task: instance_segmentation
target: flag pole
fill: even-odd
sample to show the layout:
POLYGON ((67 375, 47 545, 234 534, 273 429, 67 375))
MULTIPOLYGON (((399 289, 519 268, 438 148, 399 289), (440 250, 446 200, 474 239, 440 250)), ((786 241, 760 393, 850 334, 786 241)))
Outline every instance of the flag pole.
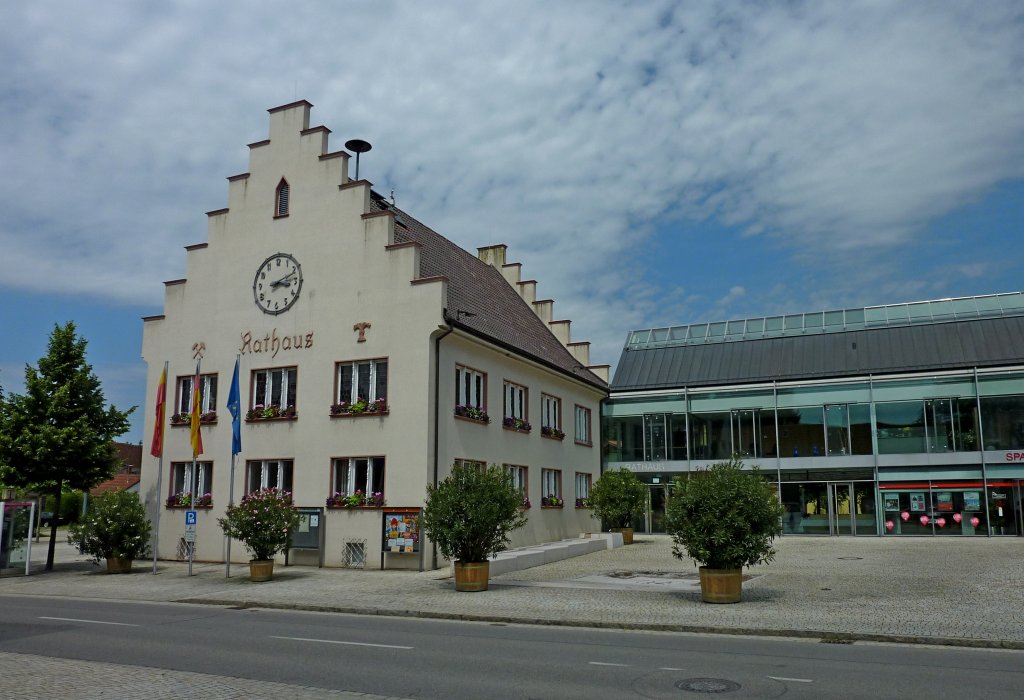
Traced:
POLYGON ((158 447, 158 474, 156 490, 157 498, 156 506, 155 529, 152 549, 153 555, 152 574, 157 574, 157 568, 161 511, 163 460, 163 433, 165 418, 164 414, 166 401, 166 384, 169 362, 165 360, 161 384, 158 388, 158 398, 157 419, 159 423, 154 429, 160 431, 159 444, 151 446, 151 454, 154 447, 158 447), (159 393, 162 389, 164 395, 160 398, 159 393))
MULTIPOLYGON (((235 478, 236 456, 241 449, 240 432, 240 405, 239 374, 240 354, 236 354, 236 362, 228 398, 228 407, 232 417, 232 441, 229 486, 229 495, 228 508, 232 507, 234 503, 233 497, 235 478)), ((231 538, 225 535, 226 543, 225 566, 225 577, 230 577, 231 555, 231 538)))
MULTIPOLYGON (((201 368, 201 357, 197 362, 195 377, 193 381, 190 434, 193 455, 189 487, 189 509, 195 511, 196 505, 197 455, 202 453, 201 426, 200 416, 201 412, 201 385, 202 381, 201 368)), ((193 568, 194 552, 196 544, 194 540, 187 543, 189 556, 188 563, 188 575, 193 576, 193 568)))

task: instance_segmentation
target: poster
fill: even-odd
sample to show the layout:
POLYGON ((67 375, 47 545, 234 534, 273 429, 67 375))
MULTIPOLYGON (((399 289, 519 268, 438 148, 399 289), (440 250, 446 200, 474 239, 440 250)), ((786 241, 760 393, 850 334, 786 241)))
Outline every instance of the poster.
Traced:
POLYGON ((884 494, 884 509, 887 511, 900 511, 899 494, 884 494))
POLYGON ((415 553, 419 551, 420 538, 419 527, 419 511, 407 511, 403 512, 386 510, 383 514, 383 551, 395 553, 415 553))
POLYGON ((980 494, 976 491, 967 491, 963 493, 964 503, 963 509, 969 511, 980 511, 980 494))
POLYGON ((911 512, 926 512, 926 494, 919 492, 910 492, 910 496, 911 512))
POLYGON ((936 510, 943 512, 953 512, 953 498, 951 492, 936 492, 936 510))

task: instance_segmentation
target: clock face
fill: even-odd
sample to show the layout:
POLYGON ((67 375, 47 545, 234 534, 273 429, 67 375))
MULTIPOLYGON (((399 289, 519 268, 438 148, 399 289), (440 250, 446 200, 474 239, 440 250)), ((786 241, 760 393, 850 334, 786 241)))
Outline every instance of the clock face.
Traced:
POLYGON ((253 284, 253 291, 255 303, 263 312, 276 315, 287 311, 298 299, 303 280, 300 265, 293 256, 283 253, 277 253, 267 258, 256 271, 253 284))

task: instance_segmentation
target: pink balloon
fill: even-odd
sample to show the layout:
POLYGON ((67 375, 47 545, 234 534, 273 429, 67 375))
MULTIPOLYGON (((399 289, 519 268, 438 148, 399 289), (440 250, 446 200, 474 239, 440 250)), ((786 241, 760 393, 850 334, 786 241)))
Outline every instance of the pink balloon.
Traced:
POLYGON ((956 513, 952 516, 955 523, 960 524, 962 521, 962 517, 960 513, 956 513))
POLYGON ((970 523, 972 527, 976 527, 979 525, 980 521, 978 517, 974 516, 970 518, 970 523))
POLYGON ((900 516, 903 521, 905 522, 909 521, 910 515, 908 512, 902 512, 900 516))
POLYGON ((928 516, 926 515, 922 515, 919 519, 921 525, 926 526, 928 525, 930 521, 928 516))
POLYGON ((887 520, 885 523, 885 526, 888 531, 892 531, 895 527, 895 523, 891 520, 887 520))
POLYGON ((936 519, 936 523, 940 528, 944 527, 946 523, 946 519, 945 518, 940 516, 936 519))

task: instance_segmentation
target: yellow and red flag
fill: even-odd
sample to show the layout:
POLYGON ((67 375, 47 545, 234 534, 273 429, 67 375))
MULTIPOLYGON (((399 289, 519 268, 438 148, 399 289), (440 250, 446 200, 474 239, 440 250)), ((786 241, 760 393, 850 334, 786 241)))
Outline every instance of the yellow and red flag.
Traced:
POLYGON ((192 401, 190 431, 191 443, 193 450, 193 459, 203 453, 203 446, 200 432, 201 400, 201 380, 199 363, 197 366, 196 373, 193 380, 192 393, 192 401))
POLYGON ((155 411, 155 421, 152 442, 150 451, 151 455, 158 458, 162 456, 165 402, 166 398, 166 366, 161 375, 157 393, 155 411))

